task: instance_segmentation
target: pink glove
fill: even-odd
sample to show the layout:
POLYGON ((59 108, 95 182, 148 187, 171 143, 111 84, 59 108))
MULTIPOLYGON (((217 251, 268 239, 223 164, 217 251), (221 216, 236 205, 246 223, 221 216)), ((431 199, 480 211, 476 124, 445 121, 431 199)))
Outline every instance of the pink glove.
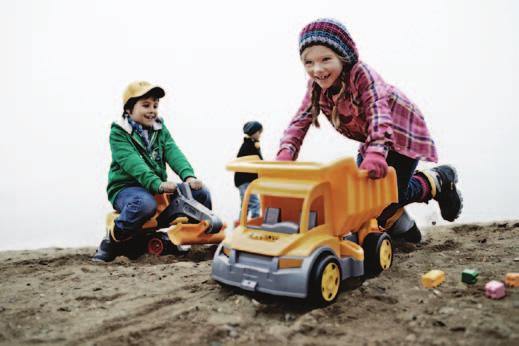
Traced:
POLYGON ((377 179, 382 178, 386 176, 388 170, 388 166, 385 158, 383 154, 375 152, 368 152, 361 163, 360 168, 368 171, 369 178, 373 179, 377 179))
POLYGON ((276 161, 293 161, 292 155, 288 149, 283 149, 277 154, 276 161))

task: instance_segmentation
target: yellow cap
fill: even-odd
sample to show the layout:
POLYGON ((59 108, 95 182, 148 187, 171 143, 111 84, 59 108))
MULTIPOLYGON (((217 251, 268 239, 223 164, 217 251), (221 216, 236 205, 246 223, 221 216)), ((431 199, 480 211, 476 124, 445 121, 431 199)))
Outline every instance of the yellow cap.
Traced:
POLYGON ((156 85, 153 85, 148 82, 144 81, 137 81, 128 85, 124 92, 123 97, 123 107, 125 107, 127 103, 130 99, 140 97, 154 90, 154 96, 161 98, 165 95, 165 91, 160 87, 156 85))

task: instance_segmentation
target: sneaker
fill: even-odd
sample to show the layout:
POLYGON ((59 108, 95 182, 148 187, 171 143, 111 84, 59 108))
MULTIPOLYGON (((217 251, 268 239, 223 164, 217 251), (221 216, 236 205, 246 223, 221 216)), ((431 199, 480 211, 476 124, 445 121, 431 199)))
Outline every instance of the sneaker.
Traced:
POLYGON ((439 205, 442 217, 444 219, 451 222, 458 218, 463 207, 461 194, 456 187, 456 183, 458 182, 458 177, 455 168, 449 165, 442 165, 423 172, 429 181, 434 185, 432 188, 432 195, 439 205))
POLYGON ((110 262, 114 260, 120 253, 119 249, 119 245, 112 240, 110 236, 108 236, 102 240, 94 256, 92 257, 92 261, 99 262, 110 262))

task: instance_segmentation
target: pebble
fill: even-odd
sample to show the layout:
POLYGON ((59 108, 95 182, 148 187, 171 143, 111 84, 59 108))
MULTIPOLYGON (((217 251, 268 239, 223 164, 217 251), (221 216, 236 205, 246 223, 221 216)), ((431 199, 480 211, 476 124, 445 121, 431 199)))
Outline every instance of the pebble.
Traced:
POLYGON ((517 257, 512 260, 515 262, 519 262, 519 257, 517 257))
POLYGON ((453 313, 457 310, 455 308, 449 307, 444 307, 439 310, 440 315, 441 314, 445 314, 448 315, 453 313))
POLYGON ((416 335, 414 334, 410 334, 406 336, 405 340, 411 342, 417 341, 416 340, 416 335))

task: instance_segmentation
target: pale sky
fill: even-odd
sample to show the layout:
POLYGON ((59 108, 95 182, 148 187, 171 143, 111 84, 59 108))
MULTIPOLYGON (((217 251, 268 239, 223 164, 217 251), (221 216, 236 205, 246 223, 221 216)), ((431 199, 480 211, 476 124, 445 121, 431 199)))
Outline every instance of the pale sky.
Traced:
MULTIPOLYGON (((123 90, 130 81, 145 80, 161 85, 167 92, 159 108, 174 138, 194 167, 197 175, 211 190, 216 212, 229 224, 238 216, 239 198, 230 173, 224 169, 225 164, 234 158, 242 141, 243 122, 254 119, 263 123, 262 151, 266 159, 273 159, 282 133, 301 102, 307 78, 298 56, 298 33, 305 24, 317 18, 332 17, 344 22, 357 44, 361 59, 378 71, 386 81, 404 91, 421 109, 438 148, 441 163, 450 163, 458 168, 464 200, 464 211, 458 222, 519 219, 517 134, 519 127, 516 101, 519 82, 519 4, 513 1, 344 1, 97 1, 3 0, 0 13, 0 76, 1 118, 5 128, 0 137, 1 162, 0 201, 0 250, 60 246, 96 246, 103 236, 105 214, 112 210, 105 193, 110 156, 108 138, 110 123, 121 115, 123 90)), ((300 153, 300 160, 325 162, 356 154, 357 143, 336 133, 322 118, 322 130, 311 129, 300 153)), ((422 227, 438 217, 436 203, 413 205, 408 209, 422 227)), ((179 179, 171 173, 170 180, 179 179)))

